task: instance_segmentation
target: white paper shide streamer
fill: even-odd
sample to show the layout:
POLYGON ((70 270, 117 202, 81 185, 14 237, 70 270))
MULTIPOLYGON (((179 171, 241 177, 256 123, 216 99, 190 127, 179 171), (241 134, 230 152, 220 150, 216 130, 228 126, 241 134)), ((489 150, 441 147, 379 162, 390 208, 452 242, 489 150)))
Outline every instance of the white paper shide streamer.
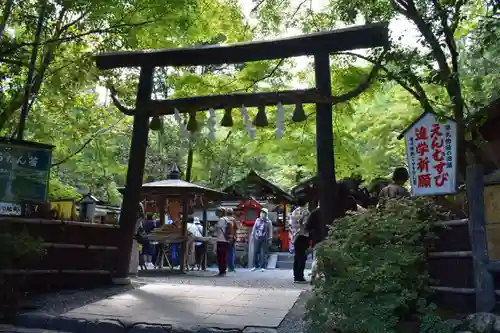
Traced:
POLYGON ((279 139, 281 139, 283 135, 284 129, 285 110, 280 101, 277 105, 277 109, 276 126, 276 137, 279 139))
POLYGON ((216 137, 216 127, 215 129, 216 123, 216 119, 215 110, 212 108, 210 108, 209 113, 209 117, 207 121, 208 135, 208 139, 212 141, 215 141, 216 137))
POLYGON ((188 138, 189 136, 187 129, 183 123, 179 112, 177 109, 174 109, 174 117, 179 126, 180 137, 183 138, 188 138))
POLYGON ((255 136, 255 129, 253 128, 251 123, 249 119, 248 112, 245 106, 243 105, 242 104, 241 113, 241 114, 243 118, 244 125, 251 139, 252 137, 252 140, 255 136))

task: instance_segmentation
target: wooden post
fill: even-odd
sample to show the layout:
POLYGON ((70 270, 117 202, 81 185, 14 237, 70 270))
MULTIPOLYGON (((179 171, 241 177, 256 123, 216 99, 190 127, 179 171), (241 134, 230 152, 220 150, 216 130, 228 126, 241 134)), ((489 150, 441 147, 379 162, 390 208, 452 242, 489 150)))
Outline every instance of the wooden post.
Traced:
POLYGON ((283 214, 283 224, 284 230, 287 229, 288 220, 287 219, 287 213, 288 215, 287 208, 287 202, 285 201, 282 202, 283 214))
MULTIPOLYGON (((318 198, 321 206, 320 213, 323 231, 326 232, 326 226, 332 223, 337 216, 334 203, 338 202, 337 198, 338 194, 335 176, 334 147, 332 109, 331 103, 316 103, 316 136, 317 158, 317 168, 318 178, 317 176, 318 198)), ((323 53, 314 55, 315 67, 315 74, 316 88, 322 96, 331 97, 331 91, 330 59, 328 53, 323 53)))
POLYGON ((160 223, 160 227, 164 225, 166 221, 165 218, 165 211, 166 199, 164 196, 160 196, 159 203, 159 209, 160 223))
POLYGON ((146 149, 148 141, 149 121, 149 111, 148 106, 152 92, 154 67, 142 67, 140 75, 136 100, 136 112, 133 123, 133 132, 132 136, 124 196, 121 208, 120 221, 119 220, 120 227, 121 247, 119 253, 119 262, 116 274, 116 278, 125 278, 128 276, 133 240, 136 231, 137 215, 138 211, 145 164, 146 149))
MULTIPOLYGON (((203 221, 203 236, 206 237, 208 236, 208 217, 206 205, 204 203, 203 208, 203 217, 202 215, 203 221)), ((208 242, 205 242, 204 245, 203 249, 202 262, 202 268, 204 271, 207 270, 207 260, 208 246, 208 242)))
POLYGON ((182 206, 182 210, 181 229, 181 233, 183 240, 181 244, 180 263, 180 269, 181 273, 185 273, 186 266, 187 250, 187 225, 188 209, 188 205, 189 203, 185 195, 181 198, 182 206))
MULTIPOLYGON (((288 215, 287 208, 287 203, 286 201, 282 201, 283 213, 283 234, 288 233, 288 220, 287 213, 288 215)), ((281 242, 280 252, 284 250, 283 242, 281 242)), ((290 247, 289 241, 288 240, 286 250, 288 251, 290 247)), ((280 235, 280 241, 281 239, 281 233, 280 235)))
POLYGON ((493 277, 487 268, 489 260, 488 253, 488 247, 486 231, 486 223, 484 213, 484 196, 483 169, 482 165, 468 165, 466 175, 467 196, 469 207, 469 231, 472 250, 476 300, 476 312, 491 312, 495 306, 496 301, 493 277))

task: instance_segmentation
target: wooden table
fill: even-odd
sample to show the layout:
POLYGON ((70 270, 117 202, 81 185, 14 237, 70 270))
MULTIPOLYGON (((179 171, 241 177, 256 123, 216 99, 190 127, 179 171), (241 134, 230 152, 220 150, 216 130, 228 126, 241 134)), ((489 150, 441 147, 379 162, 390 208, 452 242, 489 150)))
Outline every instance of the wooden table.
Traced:
POLYGON ((159 253, 156 259, 155 266, 159 268, 163 268, 164 263, 166 262, 169 268, 173 271, 173 266, 168 257, 168 253, 170 249, 172 244, 179 244, 186 240, 189 242, 202 242, 206 243, 211 242, 215 242, 218 240, 214 237, 196 237, 191 235, 186 238, 181 237, 180 234, 174 233, 166 234, 168 233, 152 233, 147 237, 150 241, 154 241, 160 243, 160 248, 159 253))

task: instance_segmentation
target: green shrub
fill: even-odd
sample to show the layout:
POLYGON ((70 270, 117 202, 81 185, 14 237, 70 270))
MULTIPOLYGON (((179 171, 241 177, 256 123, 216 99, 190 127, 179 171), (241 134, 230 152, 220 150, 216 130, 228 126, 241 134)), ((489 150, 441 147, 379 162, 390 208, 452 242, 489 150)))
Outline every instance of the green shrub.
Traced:
MULTIPOLYGON (((40 240, 33 237, 27 232, 23 230, 22 232, 14 233, 0 233, 0 269, 8 271, 17 267, 26 267, 31 263, 40 259, 45 253, 40 240)), ((0 313, 6 321, 12 321, 19 308, 21 300, 25 293, 26 279, 24 275, 11 274, 7 273, 0 273, 0 313)))
POLYGON ((388 200, 383 210, 371 209, 362 214, 348 216, 335 222, 326 240, 320 244, 317 253, 318 262, 317 271, 321 277, 315 281, 313 295, 306 306, 309 332, 378 333, 398 332, 398 325, 414 313, 426 313, 429 277, 426 268, 426 241, 433 236, 431 229, 432 222, 449 219, 449 215, 428 200, 420 198, 412 199, 388 200))
POLYGON ((43 249, 41 246, 41 240, 33 237, 25 230, 21 232, 15 233, 0 233, 0 269, 10 269, 14 267, 16 263, 21 263, 32 260, 35 260, 41 257, 44 253, 43 249))

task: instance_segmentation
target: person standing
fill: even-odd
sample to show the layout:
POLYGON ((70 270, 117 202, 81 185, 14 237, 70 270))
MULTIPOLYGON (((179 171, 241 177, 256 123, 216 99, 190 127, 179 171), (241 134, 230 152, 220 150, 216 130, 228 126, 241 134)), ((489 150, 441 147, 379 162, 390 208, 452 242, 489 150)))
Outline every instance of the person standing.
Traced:
POLYGON ((144 209, 143 205, 139 202, 139 207, 136 219, 135 231, 135 235, 133 241, 131 253, 131 257, 129 269, 129 273, 132 275, 136 275, 138 271, 140 265, 142 270, 145 268, 141 251, 139 248, 140 243, 144 240, 145 234, 143 231, 142 223, 144 218, 144 209))
POLYGON ((409 179, 409 175, 408 170, 404 167, 399 167, 394 170, 392 178, 392 182, 381 190, 379 196, 379 206, 383 205, 384 201, 388 199, 402 198, 406 197, 410 197, 410 193, 404 186, 409 179))
POLYGON ((217 251, 217 262, 219 270, 219 276, 225 276, 227 269, 227 258, 228 242, 226 236, 226 231, 228 223, 226 216, 226 210, 222 207, 218 207, 216 210, 216 215, 219 219, 217 223, 215 232, 217 240, 216 253, 217 251))
MULTIPOLYGON (((156 248, 156 242, 152 242, 148 240, 148 241, 142 244, 142 252, 144 256, 145 261, 145 265, 148 269, 150 268, 154 268, 153 262, 153 258, 156 258, 155 252, 156 248)), ((150 213, 146 213, 146 218, 143 222, 142 226, 144 231, 147 236, 155 229, 156 225, 154 218, 154 214, 150 213)))
POLYGON ((299 283, 305 283, 304 273, 307 257, 307 250, 309 246, 309 235, 306 229, 306 225, 307 219, 310 213, 307 207, 307 200, 303 197, 299 197, 297 201, 298 207, 291 213, 289 224, 292 235, 292 242, 294 246, 294 263, 293 267, 294 275, 294 282, 299 283))
POLYGON ((253 237, 254 245, 254 267, 250 270, 255 271, 260 267, 261 271, 264 272, 266 267, 267 257, 267 250, 269 242, 272 236, 271 224, 268 218, 268 210, 265 208, 263 208, 260 213, 260 217, 256 219, 256 221, 253 227, 251 235, 253 237))
POLYGON ((228 250, 227 254, 228 270, 230 272, 235 272, 235 267, 236 251, 235 247, 237 228, 237 222, 233 215, 233 208, 227 208, 226 213, 228 222, 228 226, 226 230, 226 236, 228 243, 228 250))
MULTIPOLYGON (((195 245, 195 261, 198 271, 202 268, 204 260, 204 253, 205 246, 206 246, 204 242, 196 242, 195 245)), ((196 216, 194 219, 194 227, 198 230, 200 237, 204 236, 203 232, 204 230, 200 220, 196 216)))
POLYGON ((311 277, 312 275, 311 283, 312 285, 313 280, 316 276, 317 255, 316 254, 317 245, 325 238, 327 234, 327 230, 326 226, 322 223, 321 219, 321 215, 320 206, 318 202, 318 206, 308 215, 306 223, 306 229, 309 234, 313 249, 313 260, 311 270, 311 277))

